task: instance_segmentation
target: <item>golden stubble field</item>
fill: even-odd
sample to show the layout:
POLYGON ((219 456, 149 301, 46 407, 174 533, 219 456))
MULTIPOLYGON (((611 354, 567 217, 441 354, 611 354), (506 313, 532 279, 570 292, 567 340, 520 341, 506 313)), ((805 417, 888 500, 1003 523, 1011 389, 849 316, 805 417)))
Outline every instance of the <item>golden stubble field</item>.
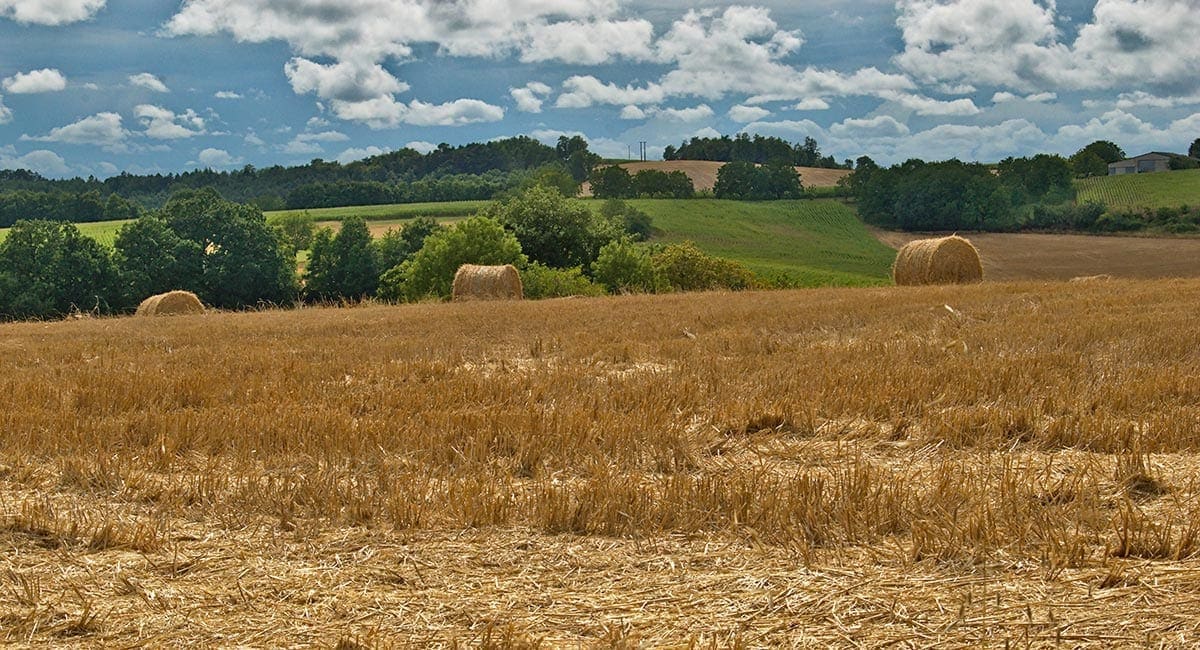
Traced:
POLYGON ((43 646, 612 647, 1035 647, 1192 646, 1200 636, 1200 510, 1195 476, 1200 466, 1200 281, 1179 280, 655 296, 497 304, 449 304, 0 325, 0 642, 43 646))

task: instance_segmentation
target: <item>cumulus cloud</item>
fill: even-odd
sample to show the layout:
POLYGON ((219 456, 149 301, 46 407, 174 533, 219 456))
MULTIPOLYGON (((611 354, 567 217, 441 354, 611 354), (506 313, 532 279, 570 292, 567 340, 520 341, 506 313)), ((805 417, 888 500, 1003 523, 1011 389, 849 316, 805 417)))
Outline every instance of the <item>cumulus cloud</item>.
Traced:
POLYGON ((652 51, 653 26, 648 20, 598 20, 586 22, 570 21, 529 26, 521 46, 521 61, 528 62, 559 61, 569 64, 596 65, 606 63, 617 57, 637 61, 650 59, 652 51))
POLYGON ((697 106, 679 109, 675 108, 665 108, 656 110, 654 114, 664 119, 681 122, 695 122, 707 119, 714 116, 714 111, 707 104, 702 104, 697 106))
POLYGON ((729 109, 728 116, 735 121, 744 123, 748 123, 760 120, 770 115, 772 111, 756 106, 735 105, 729 109))
POLYGON ((648 113, 641 108, 635 105, 625 105, 622 109, 619 115, 621 119, 628 120, 642 120, 648 118, 648 113))
POLYGON ((204 148, 198 155, 198 160, 201 165, 210 168, 222 168, 240 164, 242 160, 233 156, 228 152, 222 149, 212 148, 204 148))
POLYGON ((622 105, 654 104, 661 103, 667 96, 661 86, 654 84, 639 88, 629 85, 621 87, 613 83, 605 83, 593 76, 581 76, 577 75, 569 78, 563 82, 564 93, 557 98, 556 106, 560 108, 585 108, 597 104, 622 105))
POLYGON ((323 152, 322 143, 349 141, 350 137, 343 133, 331 130, 320 132, 307 132, 298 134, 290 141, 280 147, 281 151, 288 154, 299 155, 315 154, 323 152))
POLYGON ((522 112, 535 113, 540 113, 545 98, 554 90, 549 86, 543 83, 534 81, 527 83, 524 87, 518 88, 510 88, 510 94, 516 102, 518 110, 522 112))
POLYGON ((979 114, 981 111, 971 99, 962 98, 948 101, 935 99, 916 94, 884 92, 880 96, 920 115, 929 116, 969 116, 979 114))
POLYGON ((1080 27, 1074 42, 1067 42, 1057 25, 1060 21, 1056 3, 1034 0, 900 0, 898 21, 905 47, 894 59, 898 66, 928 83, 970 82, 1032 92, 1061 87, 1082 90, 1108 89, 1125 86, 1184 95, 1200 89, 1200 51, 1179 44, 1192 42, 1200 29, 1200 14, 1194 0, 1097 0, 1090 21, 1080 27))
POLYGON ((15 148, 11 146, 0 147, 0 169, 26 169, 48 177, 63 177, 71 174, 71 169, 60 155, 52 151, 46 150, 35 150, 22 155, 18 156, 15 148))
POLYGON ((345 164, 370 157, 381 155, 390 151, 389 149, 379 147, 371 145, 364 148, 348 148, 340 153, 335 158, 340 164, 345 164))
MULTIPOLYGON (((311 0, 283 3, 272 0, 191 0, 162 28, 166 35, 209 35, 224 32, 244 42, 285 41, 299 54, 284 69, 295 93, 313 93, 330 104, 333 114, 342 119, 360 121, 379 129, 403 124, 426 125, 454 125, 501 119, 502 109, 478 100, 465 98, 441 104, 398 100, 397 95, 410 87, 383 68, 387 62, 409 60, 415 44, 436 44, 439 55, 497 57, 515 53, 525 62, 555 61, 593 65, 621 57, 637 60, 649 58, 653 27, 647 20, 620 19, 616 0, 513 0, 434 2, 427 0, 351 0, 339 3, 311 0)), ((520 110, 536 112, 544 95, 529 87, 513 91, 520 110)))
POLYGON ((868 119, 847 119, 832 125, 829 129, 830 134, 836 137, 847 138, 895 138, 904 136, 910 133, 908 126, 898 121, 893 117, 884 115, 868 119))
POLYGON ((992 101, 994 104, 1007 103, 1017 101, 1023 101, 1037 103, 1049 102, 1057 99, 1057 94, 1052 92, 1047 92, 1031 94, 1023 97, 1006 91, 1000 91, 993 94, 992 101))
POLYGON ((4 105, 3 98, 0 94, 0 124, 5 124, 12 121, 12 114, 11 109, 4 105))
POLYGON ((438 147, 432 143, 424 141, 410 141, 404 145, 404 148, 411 149, 423 154, 429 153, 435 150, 438 147))
POLYGON ((21 135, 21 140, 26 141, 58 142, 60 143, 101 146, 111 150, 123 150, 125 142, 129 136, 129 132, 122 126, 122 119, 119 114, 111 112, 102 112, 64 126, 53 128, 48 134, 40 136, 21 135))
POLYGON ((2 85, 5 90, 14 94, 30 94, 63 91, 66 87, 67 81, 64 75, 57 69, 46 68, 25 73, 19 72, 3 80, 2 85))
POLYGON ((244 97, 241 94, 233 91, 217 91, 213 96, 218 99, 233 100, 241 99, 244 97))
POLYGON ((148 89, 155 92, 164 93, 170 92, 168 87, 157 77, 153 74, 144 72, 128 76, 129 83, 136 86, 148 89))
POLYGON ((154 105, 144 104, 134 107, 134 115, 145 129, 145 135, 153 139, 166 140, 183 139, 205 134, 205 120, 191 109, 179 115, 170 110, 154 105))
POLYGON ((830 105, 825 100, 818 97, 812 98, 805 98, 793 106, 793 110, 804 111, 821 111, 830 109, 830 105))
POLYGON ((105 6, 107 0, 0 0, 0 18, 9 18, 17 22, 53 26, 89 20, 105 6))

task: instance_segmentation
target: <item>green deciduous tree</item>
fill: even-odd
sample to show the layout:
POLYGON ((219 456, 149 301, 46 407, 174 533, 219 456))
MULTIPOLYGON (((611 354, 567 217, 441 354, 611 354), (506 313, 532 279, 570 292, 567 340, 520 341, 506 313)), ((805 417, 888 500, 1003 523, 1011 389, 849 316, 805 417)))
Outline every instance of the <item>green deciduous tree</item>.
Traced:
POLYGON ((1188 150, 1188 154, 1190 157, 1200 159, 1200 138, 1198 138, 1194 141, 1193 141, 1188 150))
POLYGON ((633 198, 637 193, 633 180, 628 171, 618 165, 608 165, 601 167, 597 167, 590 175, 588 179, 594 198, 633 198))
POLYGON ((109 313, 120 309, 124 306, 116 267, 107 249, 88 237, 82 236, 74 224, 45 221, 18 221, 10 230, 6 239, 0 243, 0 317, 7 319, 48 318, 62 317, 74 310, 109 313))
POLYGON ((384 273, 380 280, 379 296, 394 300, 417 300, 430 296, 445 298, 450 296, 454 275, 462 264, 498 265, 509 264, 524 266, 527 260, 516 237, 506 231, 498 220, 481 216, 469 219, 427 237, 423 247, 405 262, 384 273))
POLYGON ((565 197, 552 188, 535 187, 507 202, 490 204, 481 214, 496 219, 512 232, 520 243, 522 251, 532 260, 557 268, 588 267, 595 258, 601 246, 620 235, 622 226, 597 216, 583 202, 565 197))
POLYGON ((239 308, 264 303, 278 304, 294 300, 296 293, 294 262, 280 245, 276 235, 268 225, 261 211, 254 207, 225 201, 212 189, 177 191, 158 213, 179 238, 195 243, 202 252, 197 287, 176 286, 193 290, 205 303, 224 308, 239 308))
POLYGON ((360 217, 350 217, 343 220, 341 230, 334 236, 325 228, 315 237, 305 276, 305 296, 307 300, 324 301, 348 299, 357 300, 374 295, 379 277, 370 233, 365 220, 360 217))
POLYGON ((138 302, 148 296, 176 289, 196 291, 201 287, 204 251, 197 242, 181 238, 163 219, 156 215, 149 215, 124 225, 119 229, 114 241, 115 261, 121 273, 123 287, 131 302, 138 302))
POLYGON ((378 269, 383 273, 402 263, 423 247, 425 240, 428 236, 443 229, 436 221, 427 217, 418 217, 407 223, 401 228, 389 230, 373 241, 378 269))

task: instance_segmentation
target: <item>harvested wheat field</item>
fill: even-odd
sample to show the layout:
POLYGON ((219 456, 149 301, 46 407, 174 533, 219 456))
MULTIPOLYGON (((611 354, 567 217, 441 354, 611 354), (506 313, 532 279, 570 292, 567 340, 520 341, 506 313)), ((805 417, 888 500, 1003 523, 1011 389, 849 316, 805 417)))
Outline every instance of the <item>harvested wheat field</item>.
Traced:
POLYGON ((538 302, 485 302, 210 315, 203 319, 111 319, 0 325, 0 643, 43 646, 592 647, 1192 647, 1200 637, 1200 319, 1200 280, 1097 282, 649 296, 538 302))
MULTIPOLYGON (((691 179, 696 191, 712 191, 715 185, 718 171, 726 163, 707 161, 646 161, 640 162, 621 163, 621 166, 632 175, 644 170, 656 170, 665 172, 682 171, 691 179)), ((803 187, 834 187, 844 177, 849 174, 849 170, 805 167, 795 167, 801 176, 803 187)), ((581 196, 591 196, 590 185, 585 182, 581 189, 581 196)))
MULTIPOLYGON (((971 233, 966 235, 981 255, 985 279, 992 281, 1051 280, 1064 281, 1079 277, 1107 275, 1117 278, 1140 279, 1200 277, 1200 238, 1186 237, 1159 238, 1122 236, 1099 236, 1067 234, 999 233, 971 233)), ((886 245, 899 249, 910 242, 936 235, 887 231, 871 228, 876 237, 886 245)))

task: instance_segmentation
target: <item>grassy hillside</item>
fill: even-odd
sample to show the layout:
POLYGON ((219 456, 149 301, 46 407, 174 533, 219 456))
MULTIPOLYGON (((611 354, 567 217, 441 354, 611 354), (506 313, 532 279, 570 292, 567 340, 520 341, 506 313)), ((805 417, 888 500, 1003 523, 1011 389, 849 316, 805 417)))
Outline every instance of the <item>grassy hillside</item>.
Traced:
MULTIPOLYGON (((131 220, 118 220, 112 221, 76 224, 81 234, 88 236, 103 244, 112 245, 117 232, 121 226, 131 220)), ((7 237, 9 228, 0 228, 0 241, 2 241, 7 237)))
MULTIPOLYGON (((796 286, 862 286, 888 283, 889 269, 895 253, 872 236, 849 208, 833 200, 808 201, 742 202, 718 200, 661 200, 631 200, 631 204, 651 215, 656 231, 655 241, 668 244, 689 240, 709 254, 740 261, 756 272, 770 278, 785 277, 796 286)), ((337 226, 337 220, 354 214, 368 219, 375 236, 416 216, 429 216, 444 221, 454 221, 475 213, 488 203, 484 201, 453 202, 354 207, 302 211, 322 226, 337 226)), ((81 232, 109 245, 122 222, 79 224, 81 232)), ((596 211, 603 204, 599 201, 585 200, 596 211)), ((287 212, 270 212, 267 219, 273 219, 287 212)), ((7 232, 0 229, 0 240, 7 232)))
MULTIPOLYGON (((783 275, 804 286, 839 285, 859 286, 888 283, 889 269, 896 253, 871 235, 851 209, 836 201, 806 201, 741 202, 718 200, 637 200, 630 202, 651 216, 656 230, 654 241, 669 243, 690 240, 707 253, 740 261, 756 272, 768 276, 783 275)), ((601 202, 591 203, 598 209, 601 202)))
POLYGON ((1099 177, 1079 180, 1076 184, 1078 203, 1097 201, 1105 203, 1110 209, 1177 207, 1184 205, 1195 206, 1200 204, 1200 170, 1183 170, 1179 171, 1099 177))
POLYGON ((307 215, 315 221, 333 221, 352 216, 358 216, 370 221, 397 220, 421 217, 444 218, 469 216, 488 204, 490 201, 456 201, 450 202, 397 204, 297 210, 273 211, 264 213, 269 220, 287 215, 296 214, 307 215))

